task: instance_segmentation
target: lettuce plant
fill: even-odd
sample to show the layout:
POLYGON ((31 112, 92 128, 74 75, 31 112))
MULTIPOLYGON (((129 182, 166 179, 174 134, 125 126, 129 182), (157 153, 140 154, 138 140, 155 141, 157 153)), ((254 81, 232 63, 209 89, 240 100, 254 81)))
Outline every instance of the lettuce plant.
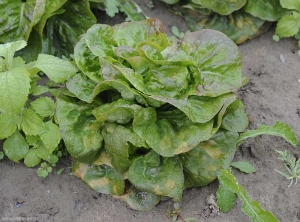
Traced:
POLYGON ((178 1, 174 1, 162 0, 162 1, 172 5, 179 2, 180 7, 176 9, 182 14, 185 19, 190 30, 195 31, 207 28, 220 31, 224 33, 238 44, 240 44, 247 40, 259 35, 268 29, 272 22, 276 21, 286 14, 286 10, 281 7, 279 0, 239 0, 235 1, 227 0, 200 0, 178 1))
POLYGON ((295 146, 297 142, 293 133, 287 126, 279 124, 275 125, 275 131, 263 126, 254 131, 242 133, 248 127, 248 121, 243 104, 234 93, 242 86, 243 81, 240 55, 234 42, 218 31, 206 30, 186 34, 180 43, 169 41, 159 20, 149 19, 140 22, 123 23, 113 26, 98 24, 91 27, 75 46, 74 57, 76 64, 80 71, 66 81, 65 87, 69 90, 69 95, 58 96, 56 114, 64 144, 73 158, 72 169, 75 175, 80 178, 96 191, 114 196, 124 201, 132 208, 138 210, 149 210, 166 197, 180 202, 184 188, 204 186, 216 179, 220 170, 229 168, 238 145, 245 139, 268 131, 270 135, 279 135, 284 137, 295 146))
MULTIPOLYGON (((33 167, 39 164, 43 160, 54 165, 58 160, 59 152, 59 146, 61 139, 59 128, 55 121, 55 112, 56 106, 55 102, 51 97, 45 96, 35 97, 49 91, 46 87, 39 87, 38 84, 39 77, 38 72, 43 71, 47 73, 51 72, 48 76, 51 80, 61 84, 64 80, 64 78, 68 78, 77 72, 77 68, 69 62, 49 55, 40 54, 38 60, 34 62, 26 64, 24 60, 20 57, 14 57, 15 52, 22 49, 26 46, 26 42, 22 40, 13 42, 0 45, 0 136, 0 140, 5 139, 3 146, 4 153, 11 161, 18 162, 24 159, 24 162, 27 167, 33 167)), ((52 93, 56 92, 53 88, 52 93)))

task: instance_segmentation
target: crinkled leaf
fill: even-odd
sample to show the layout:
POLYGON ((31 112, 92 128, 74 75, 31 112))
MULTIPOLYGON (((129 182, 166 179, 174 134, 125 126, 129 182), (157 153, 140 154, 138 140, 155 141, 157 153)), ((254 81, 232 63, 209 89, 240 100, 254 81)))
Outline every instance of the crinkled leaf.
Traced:
POLYGON ((225 94, 218 97, 209 97, 191 96, 180 99, 174 98, 165 98, 158 96, 152 96, 150 97, 160 101, 171 104, 179 109, 185 113, 188 117, 188 118, 194 122, 200 123, 204 123, 209 121, 221 110, 224 105, 225 104, 229 104, 228 105, 236 99, 236 96, 233 94, 225 94))
POLYGON ((95 158, 97 154, 101 147, 103 138, 99 131, 99 125, 95 124, 95 118, 89 113, 93 107, 85 105, 75 104, 76 103, 67 102, 61 99, 57 99, 57 108, 56 113, 60 129, 61 134, 64 141, 67 149, 71 156, 77 158, 90 157, 95 158))
POLYGON ((231 191, 225 186, 221 183, 220 182, 219 187, 216 193, 217 200, 218 206, 223 213, 229 212, 232 208, 234 205, 236 198, 236 197, 235 193, 231 191))
POLYGON ((263 20, 270 21, 276 21, 282 17, 285 13, 285 10, 281 7, 280 2, 280 0, 247 0, 247 2, 244 8, 242 9, 248 13, 263 20))
POLYGON ((232 160, 236 151, 238 135, 236 132, 224 131, 218 131, 210 140, 200 143, 197 147, 186 153, 180 155, 183 162, 184 171, 185 179, 185 187, 188 188, 198 186, 204 186, 208 184, 217 178, 217 174, 219 170, 229 168, 232 160))
POLYGON ((27 99, 28 93, 29 95, 30 81, 29 74, 27 73, 25 69, 17 68, 4 72, 0 72, 0 112, 4 112, 18 114, 24 106, 27 99))
POLYGON ((47 29, 45 34, 46 38, 44 42, 44 52, 61 57, 63 55, 69 57, 69 54, 72 54, 74 47, 78 40, 78 37, 86 31, 91 26, 96 23, 96 19, 93 13, 91 12, 89 2, 88 0, 82 0, 78 1, 68 1, 64 4, 62 8, 65 12, 54 15, 47 20, 47 29))
POLYGON ((191 0, 195 3, 210 9, 213 11, 217 12, 219 14, 224 15, 228 15, 237 10, 241 8, 246 4, 246 0, 234 0, 236 1, 228 0, 191 0))
POLYGON ((92 102, 95 96, 94 94, 94 90, 97 84, 87 76, 82 73, 78 73, 69 79, 68 80, 66 84, 67 87, 70 92, 74 94, 80 99, 83 101, 90 103, 92 102))
POLYGON ((49 79, 57 83, 62 83, 66 81, 68 79, 75 75, 78 70, 71 62, 55 57, 51 55, 44 54, 40 54, 34 66, 38 68, 42 71, 49 77, 49 79))
POLYGON ((250 163, 246 161, 240 161, 236 162, 233 162, 232 161, 231 166, 236 168, 245 173, 252 173, 256 172, 256 170, 254 166, 250 163))
POLYGON ((114 169, 110 167, 105 165, 99 166, 94 165, 90 165, 78 162, 73 162, 72 165, 72 171, 74 175, 80 178, 86 183, 94 190, 101 193, 115 195, 122 195, 124 192, 125 183, 123 175, 118 172, 114 169))
MULTIPOLYGON (((92 52, 87 45, 85 40, 86 34, 81 37, 81 38, 77 43, 74 49, 74 58, 79 69, 91 79, 95 81, 95 82, 99 82, 103 80, 100 73, 101 73, 99 61, 98 56, 92 53, 92 52)), ((91 27, 92 28, 95 26, 91 27)))
POLYGON ((42 119, 31 109, 25 109, 22 114, 22 118, 21 127, 25 134, 28 135, 39 135, 47 130, 45 125, 42 119))
POLYGON ((287 9, 300 11, 300 2, 297 0, 280 0, 280 3, 283 8, 287 8, 287 9))
POLYGON ((120 196, 115 196, 115 198, 119 199, 125 202, 131 209, 135 210, 144 211, 148 211, 152 209, 160 200, 160 196, 156 195, 156 194, 144 191, 141 191, 132 186, 126 189, 124 194, 120 196))
POLYGON ((30 103, 34 111, 42 117, 44 117, 53 116, 55 112, 55 104, 53 100, 51 98, 47 97, 39 97, 39 98, 30 103))
POLYGON ((237 132, 241 132, 245 131, 248 126, 248 118, 246 114, 244 109, 245 109, 243 104, 242 101, 238 100, 236 100, 227 108, 223 118, 221 127, 227 130, 237 132))
POLYGON ((290 37, 296 35, 299 31, 300 27, 299 22, 294 18, 295 17, 291 15, 287 15, 283 17, 278 21, 275 32, 275 34, 279 36, 280 37, 290 37))
POLYGON ((60 142, 61 138, 59 127, 51 121, 49 121, 45 123, 45 124, 47 131, 41 134, 40 137, 42 141, 46 148, 50 150, 50 152, 54 151, 56 147, 57 147, 60 142))
POLYGON ((133 124, 133 129, 140 137, 145 139, 146 143, 156 152, 164 157, 168 157, 180 154, 181 153, 187 152, 192 149, 196 146, 202 141, 208 140, 210 136, 213 125, 213 120, 203 124, 201 123, 193 123, 185 114, 178 110, 156 113, 153 108, 146 108, 136 112, 133 124))
POLYGON ((178 157, 174 157, 166 158, 160 156, 154 152, 150 152, 143 156, 139 157, 134 160, 128 171, 128 178, 131 183, 139 190, 154 193, 157 195, 168 196, 172 198, 176 201, 180 201, 182 197, 183 187, 184 182, 183 171, 181 162, 178 157))
POLYGON ((34 167, 38 165, 40 163, 41 159, 38 155, 38 151, 37 150, 32 148, 32 149, 29 150, 24 158, 24 163, 26 166, 27 167, 34 167))
POLYGON ((113 51, 113 46, 116 46, 116 43, 113 37, 114 32, 114 28, 108 25, 104 24, 96 24, 87 30, 85 37, 86 44, 93 53, 94 55, 102 57, 111 56, 112 58, 114 54, 113 51))
POLYGON ((273 126, 259 125, 257 129, 255 130, 250 130, 244 133, 240 134, 240 136, 238 140, 240 143, 244 141, 245 139, 254 137, 265 134, 268 135, 279 136, 283 138, 295 147, 297 146, 298 142, 292 129, 286 124, 276 121, 276 122, 273 126))
POLYGON ((234 176, 230 171, 231 170, 221 170, 221 172, 218 176, 219 181, 228 189, 232 192, 237 194, 242 201, 242 210, 245 214, 251 218, 253 222, 255 222, 274 221, 274 222, 278 221, 274 215, 270 212, 263 210, 257 201, 255 201, 251 200, 247 194, 246 190, 240 185, 234 176))
POLYGON ((4 113, 0 114, 0 140, 7 138, 13 134, 16 130, 17 129, 17 125, 13 116, 14 115, 12 115, 8 113, 4 113))
POLYGON ((43 14, 45 9, 44 1, 32 1, 34 0, 26 1, 18 1, 6 0, 0 2, 0 12, 2 16, 0 23, 0 42, 4 42, 2 43, 18 40, 28 40, 32 27, 39 21, 43 14))
POLYGON ((27 153, 29 150, 29 146, 25 139, 24 138, 20 133, 19 131, 14 131, 16 132, 3 142, 3 150, 6 156, 11 160, 15 162, 17 162, 24 158, 27 153))
POLYGON ((163 25, 159 20, 154 18, 150 18, 139 22, 131 22, 133 23, 125 22, 114 26, 114 39, 118 46, 127 45, 125 46, 136 47, 138 43, 146 42, 150 42, 158 45, 163 48, 164 48, 170 45, 167 36, 164 32, 163 25))
POLYGON ((182 6, 181 10, 184 16, 188 26, 190 30, 195 31, 203 29, 213 29, 222 32, 232 39, 236 44, 240 44, 247 40, 255 37, 267 30, 271 23, 266 23, 265 21, 255 17, 240 10, 233 13, 227 16, 223 16, 216 13, 202 14, 198 11, 198 9, 193 7, 193 5, 187 5, 183 7, 182 6))
POLYGON ((192 57, 197 66, 199 73, 195 73, 197 81, 194 88, 194 92, 196 95, 211 96, 218 96, 230 92, 235 92, 241 87, 242 81, 242 77, 241 58, 237 47, 225 34, 212 30, 201 30, 201 31, 190 33, 185 35, 181 42, 181 49, 187 53, 187 55, 192 57), (201 80, 197 77, 200 73, 201 80))
POLYGON ((112 158, 112 164, 118 172, 124 172, 128 169, 131 164, 129 157, 130 149, 133 149, 132 146, 137 147, 146 147, 145 141, 136 134, 134 133, 132 129, 127 128, 123 126, 112 123, 107 123, 102 132, 105 144, 104 147, 107 152, 112 158))

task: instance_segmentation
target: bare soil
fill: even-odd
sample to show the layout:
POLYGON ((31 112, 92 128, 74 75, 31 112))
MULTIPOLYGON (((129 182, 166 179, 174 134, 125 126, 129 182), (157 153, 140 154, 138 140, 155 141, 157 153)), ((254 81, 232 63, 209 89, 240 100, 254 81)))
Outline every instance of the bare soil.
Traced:
MULTIPOLYGON (((123 203, 108 195, 98 194, 92 190, 78 178, 68 175, 70 163, 69 159, 63 157, 54 171, 55 172, 62 167, 67 168, 61 175, 51 174, 45 180, 36 176, 36 169, 28 169, 21 163, 14 163, 6 159, 0 162, 0 221, 76 222, 114 222, 118 221, 129 222, 156 222, 172 221, 166 217, 166 211, 172 208, 172 200, 162 202, 149 212, 139 212, 131 210, 123 203)), ((271 28, 268 32, 254 39, 248 41, 239 47, 243 60, 243 75, 249 78, 249 82, 238 93, 245 105, 247 114, 251 121, 249 128, 254 129, 260 124, 272 125, 278 120, 287 123, 294 129, 296 136, 300 139, 300 58, 297 54, 297 41, 290 39, 281 40, 278 44, 271 39, 275 29, 271 28)), ((245 160, 250 162, 256 167, 257 172, 253 174, 245 174, 233 169, 238 180, 245 188, 252 199, 257 201, 267 210, 271 211, 281 221, 295 222, 300 221, 300 184, 288 188, 289 182, 274 170, 285 170, 277 158, 276 150, 286 150, 299 157, 300 153, 299 148, 293 148, 281 138, 266 136, 261 136, 254 139, 249 139, 237 150, 235 160, 245 160)), ((241 212, 241 201, 237 201, 234 207, 229 213, 217 215, 210 215, 204 210, 208 205, 206 200, 211 194, 215 194, 218 185, 216 181, 205 187, 188 189, 184 191, 183 199, 180 204, 183 217, 194 217, 200 222, 236 222, 251 221, 241 212)), ((159 1, 154 1, 156 7, 152 9, 146 6, 149 0, 139 0, 138 2, 149 17, 159 18, 165 25, 165 30, 170 34, 171 25, 176 25, 182 31, 187 30, 184 19, 174 15, 159 1)), ((103 16, 105 23, 115 24, 118 20, 108 18, 103 16)))

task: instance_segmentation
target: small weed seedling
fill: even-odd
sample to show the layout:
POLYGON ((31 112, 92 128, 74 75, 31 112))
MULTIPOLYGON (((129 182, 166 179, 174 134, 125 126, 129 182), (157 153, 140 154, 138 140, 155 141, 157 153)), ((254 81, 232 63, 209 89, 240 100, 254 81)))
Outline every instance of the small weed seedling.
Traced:
POLYGON ((172 221, 179 222, 196 222, 195 218, 183 218, 180 213, 181 213, 181 208, 180 210, 179 205, 178 203, 174 203, 173 207, 175 208, 172 211, 168 210, 167 212, 167 216, 170 217, 172 217, 172 221))

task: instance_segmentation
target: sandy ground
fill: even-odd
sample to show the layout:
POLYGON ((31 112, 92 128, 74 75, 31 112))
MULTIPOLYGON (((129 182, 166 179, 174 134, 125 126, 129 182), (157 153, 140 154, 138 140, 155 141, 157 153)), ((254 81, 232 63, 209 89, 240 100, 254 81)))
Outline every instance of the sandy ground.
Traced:
MULTIPOLYGON (((69 159, 61 159, 55 171, 62 167, 67 167, 61 175, 52 174, 45 179, 37 178, 36 169, 26 169, 22 163, 16 164, 6 159, 0 162, 0 221, 77 222, 114 222, 118 221, 129 222, 158 222, 171 221, 166 215, 166 211, 172 208, 172 201, 166 201, 159 204, 151 212, 139 212, 131 210, 123 203, 109 196, 96 193, 87 186, 78 178, 68 175, 70 163, 69 159)), ((252 40, 248 41, 239 47, 243 60, 243 74, 249 78, 249 83, 239 91, 239 95, 245 104, 247 113, 253 122, 249 126, 252 130, 259 124, 273 125, 278 120, 287 123, 293 128, 298 139, 300 139, 300 73, 300 58, 297 54, 297 42, 291 39, 283 40, 277 43, 272 40, 273 28, 266 33, 252 40), (286 59, 284 63, 280 57, 286 59)), ((236 153, 235 160, 246 160, 252 163, 257 169, 256 173, 248 175, 232 170, 239 181, 245 188, 252 199, 261 203, 262 207, 271 211, 281 221, 295 222, 300 220, 300 184, 288 188, 289 182, 273 169, 284 170, 277 158, 276 150, 289 150, 292 154, 300 155, 299 147, 294 149, 282 139, 269 136, 261 136, 254 139, 247 140, 236 153)), ((209 195, 215 192, 218 186, 217 181, 203 188, 193 188, 184 191, 183 199, 180 204, 183 217, 195 217, 197 221, 218 222, 236 222, 251 221, 241 211, 241 201, 237 201, 234 207, 229 213, 207 218, 200 214, 207 205, 206 200, 209 195)), ((170 33, 171 26, 176 24, 183 32, 186 28, 184 20, 173 15, 164 8, 158 8, 161 4, 156 1, 156 9, 152 10, 144 6, 148 16, 155 16, 163 21, 166 31, 170 33)), ((146 5, 149 0, 139 0, 140 5, 146 5)), ((108 23, 114 23, 111 19, 108 23)))

